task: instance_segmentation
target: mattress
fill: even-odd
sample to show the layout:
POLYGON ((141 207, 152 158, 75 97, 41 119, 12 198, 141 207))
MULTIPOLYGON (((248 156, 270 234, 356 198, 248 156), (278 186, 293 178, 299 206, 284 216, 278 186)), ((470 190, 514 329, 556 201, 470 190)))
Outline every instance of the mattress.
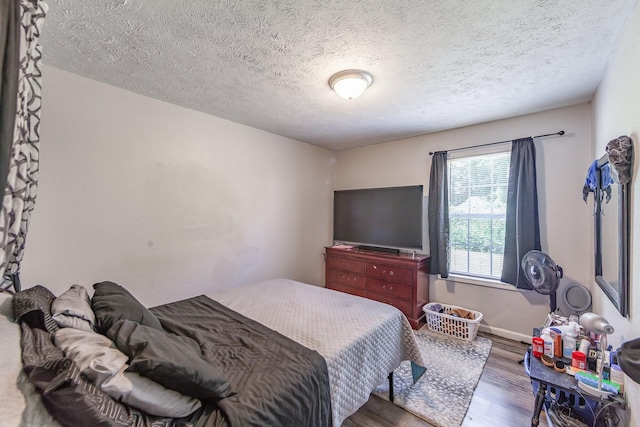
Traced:
POLYGON ((333 421, 336 427, 368 401, 371 391, 386 380, 388 375, 406 359, 424 367, 424 362, 410 325, 403 314, 392 306, 363 298, 286 279, 274 279, 209 294, 212 299, 280 333, 317 352, 325 358, 329 375, 333 421))

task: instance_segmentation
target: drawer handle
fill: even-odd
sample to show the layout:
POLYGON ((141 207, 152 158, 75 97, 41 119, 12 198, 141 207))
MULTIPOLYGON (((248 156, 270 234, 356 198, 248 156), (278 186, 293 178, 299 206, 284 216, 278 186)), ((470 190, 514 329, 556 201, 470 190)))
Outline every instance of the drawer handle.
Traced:
POLYGON ((393 271, 390 271, 389 274, 391 276, 393 276, 394 272, 393 274, 393 271))
POLYGON ((377 265, 373 265, 373 269, 377 269, 378 268, 377 265))

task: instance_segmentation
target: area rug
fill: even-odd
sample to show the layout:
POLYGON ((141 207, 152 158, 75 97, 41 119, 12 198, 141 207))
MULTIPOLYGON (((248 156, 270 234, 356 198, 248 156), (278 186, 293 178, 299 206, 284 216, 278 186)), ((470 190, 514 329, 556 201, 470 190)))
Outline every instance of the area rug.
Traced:
MULTIPOLYGON (((427 368, 423 376, 413 385, 410 361, 403 362, 399 368, 394 371, 394 403, 437 427, 457 427, 461 426, 489 354, 492 344, 490 339, 479 337, 472 341, 468 341, 433 332, 425 326, 419 330, 414 332, 427 368)), ((373 393, 388 400, 388 381, 375 388, 373 393)))

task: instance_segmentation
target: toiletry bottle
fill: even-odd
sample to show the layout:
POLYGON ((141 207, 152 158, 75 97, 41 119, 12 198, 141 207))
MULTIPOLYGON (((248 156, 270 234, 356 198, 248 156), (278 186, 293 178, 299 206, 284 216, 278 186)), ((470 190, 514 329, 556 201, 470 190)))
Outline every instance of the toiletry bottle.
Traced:
POLYGON ((590 347, 590 341, 586 339, 582 339, 580 342, 579 347, 579 351, 587 355, 590 347))
POLYGON ((563 357, 562 336, 562 331, 558 328, 552 327, 549 332, 550 336, 553 341, 553 346, 554 350, 551 357, 559 358, 563 357))
POLYGON ((614 364, 610 366, 610 381, 613 383, 619 384, 620 386, 620 393, 624 393, 624 374, 621 369, 618 365, 614 364))
POLYGON ((572 332, 568 331, 563 337, 562 345, 563 347, 563 352, 562 357, 566 359, 572 359, 572 354, 576 349, 576 341, 575 337, 572 332))
POLYGON ((551 358, 554 358, 554 342, 550 335, 549 331, 545 330, 542 335, 541 337, 544 341, 544 355, 545 355, 551 358))
POLYGON ((572 367, 576 369, 583 370, 587 369, 586 368, 586 355, 583 353, 579 351, 574 351, 572 355, 572 367))
POLYGON ((533 337, 532 340, 532 352, 534 357, 538 359, 544 354, 544 340, 540 337, 533 337))

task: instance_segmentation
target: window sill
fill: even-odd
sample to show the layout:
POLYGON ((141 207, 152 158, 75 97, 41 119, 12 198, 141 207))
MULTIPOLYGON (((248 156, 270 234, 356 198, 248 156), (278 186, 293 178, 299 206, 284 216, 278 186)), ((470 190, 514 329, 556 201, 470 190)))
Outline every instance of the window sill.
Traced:
POLYGON ((438 280, 453 281, 451 282, 462 283, 477 286, 487 287, 509 291, 520 291, 515 286, 501 282, 497 280, 487 279, 456 274, 450 274, 447 279, 443 279, 438 276, 438 280))

